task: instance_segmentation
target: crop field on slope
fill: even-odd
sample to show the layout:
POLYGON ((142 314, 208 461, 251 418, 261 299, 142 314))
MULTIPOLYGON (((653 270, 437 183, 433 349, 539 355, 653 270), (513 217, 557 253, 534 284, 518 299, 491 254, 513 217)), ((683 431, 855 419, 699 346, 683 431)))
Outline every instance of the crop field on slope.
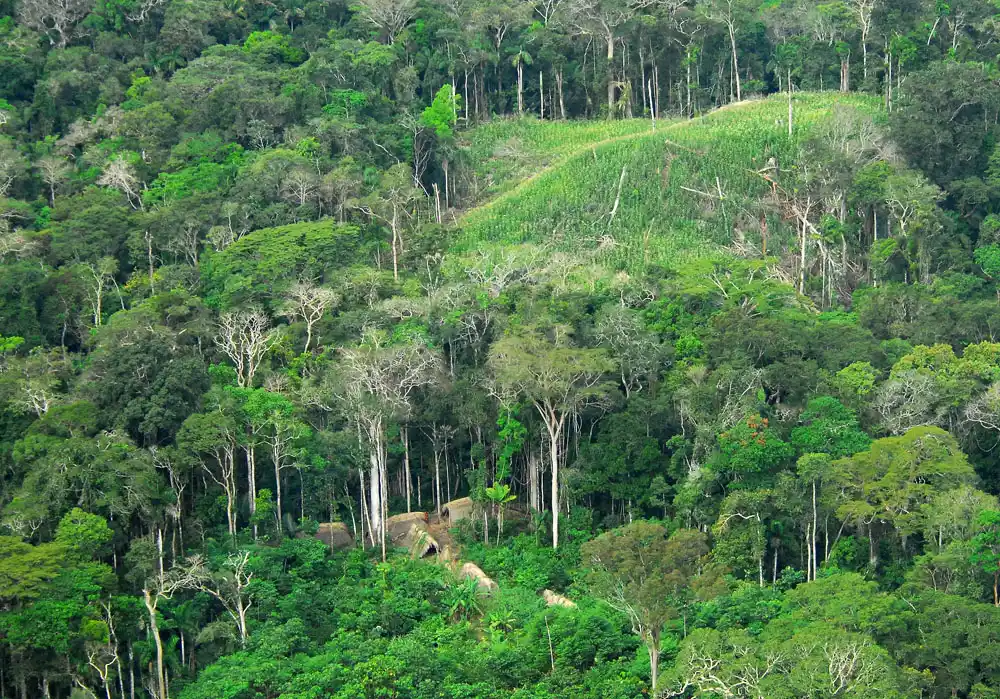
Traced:
POLYGON ((612 139, 650 131, 650 121, 645 119, 608 120, 542 121, 529 117, 497 120, 477 127, 465 134, 465 147, 472 174, 471 183, 474 198, 478 201, 506 192, 523 180, 542 169, 553 165, 594 145, 612 139))
POLYGON ((783 168, 792 163, 796 142, 840 104, 875 113, 878 103, 866 97, 836 93, 802 93, 795 97, 794 139, 787 135, 787 99, 782 95, 734 105, 693 120, 662 125, 653 134, 648 123, 634 136, 615 138, 557 163, 511 191, 468 213, 459 221, 462 231, 455 244, 459 250, 467 250, 483 242, 510 244, 529 242, 569 251, 597 251, 601 260, 618 269, 637 270, 652 262, 672 267, 718 251, 740 236, 752 239, 766 210, 761 204, 769 185, 757 172, 773 161, 783 168))

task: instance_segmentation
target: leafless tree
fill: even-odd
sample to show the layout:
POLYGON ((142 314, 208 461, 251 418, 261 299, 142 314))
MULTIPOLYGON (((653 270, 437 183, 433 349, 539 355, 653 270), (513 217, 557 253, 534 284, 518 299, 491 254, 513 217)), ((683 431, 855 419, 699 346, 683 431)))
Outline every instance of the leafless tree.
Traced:
POLYGON ((158 605, 161 601, 171 599, 178 591, 199 589, 208 574, 199 558, 191 559, 184 565, 176 566, 168 571, 159 570, 146 584, 143 589, 143 597, 148 616, 149 630, 154 642, 156 653, 155 699, 169 699, 168 686, 166 679, 165 655, 157 618, 158 605))
POLYGON ((252 229, 252 219, 250 207, 246 205, 233 202, 228 202, 222 205, 222 214, 226 219, 224 224, 212 227, 209 231, 207 239, 216 251, 222 251, 232 244, 239 240, 252 229))
POLYGON ((22 233, 16 230, 12 231, 8 230, 8 221, 0 215, 0 260, 8 256, 13 256, 18 259, 22 259, 30 256, 39 249, 39 245, 37 241, 28 238, 22 233))
POLYGON ((24 25, 47 36, 52 45, 60 48, 64 47, 73 38, 75 26, 93 10, 96 0, 23 0, 20 4, 19 17, 24 25))
MULTIPOLYGON (((107 642, 89 641, 85 643, 88 665, 98 674, 105 692, 106 699, 112 699, 111 680, 112 668, 116 666, 120 667, 120 661, 117 644, 114 633, 114 625, 110 600, 100 603, 104 620, 109 630, 109 637, 107 642)), ((79 678, 73 677, 79 686, 86 688, 86 686, 79 678)))
POLYGON ((739 102, 742 98, 742 88, 737 46, 737 32, 741 27, 743 20, 741 13, 741 4, 744 0, 711 0, 698 6, 707 20, 721 24, 726 28, 730 44, 733 80, 735 89, 735 100, 739 102))
POLYGON ((879 0, 847 0, 847 6, 854 18, 861 35, 861 40, 863 56, 863 77, 867 82, 868 74, 868 39, 874 24, 874 16, 879 4, 879 0))
POLYGON ((635 311, 624 307, 619 304, 612 304, 600 309, 595 325, 595 339, 608 348, 619 364, 621 381, 627 398, 634 392, 641 390, 646 377, 655 370, 657 359, 657 344, 651 335, 646 332, 635 311))
POLYGON ((236 505, 238 497, 238 487, 236 471, 236 454, 238 442, 238 436, 235 429, 228 421, 221 420, 217 422, 218 435, 216 440, 206 452, 212 457, 211 461, 200 460, 200 465, 209 478, 223 489, 226 499, 227 526, 229 535, 235 539, 237 531, 237 518, 236 505))
POLYGON ((395 164, 385 173, 378 189, 362 201, 358 208, 364 215, 385 225, 390 229, 394 280, 398 280, 399 259, 404 253, 404 234, 406 223, 412 216, 410 208, 419 198, 418 190, 413 186, 413 174, 411 168, 404 164, 395 164))
POLYGON ((946 418, 947 408, 941 405, 939 387, 932 376, 914 370, 895 372, 878 390, 871 406, 880 417, 881 426, 892 434, 899 435, 916 426, 939 425, 946 418))
POLYGON ((1000 436, 1000 383, 994 383, 987 390, 967 404, 964 415, 965 422, 976 426, 989 432, 996 433, 1000 436))
MULTIPOLYGON (((82 265, 82 269, 86 271, 92 279, 87 292, 91 307, 94 327, 102 326, 103 310, 103 300, 106 289, 112 285, 118 288, 114 277, 118 270, 118 263, 114 258, 106 257, 101 259, 96 263, 87 263, 82 265)), ((122 308, 124 311, 124 303, 122 302, 122 308)))
POLYGON ((286 300, 282 307, 282 314, 293 319, 299 319, 306 324, 307 336, 304 352, 308 352, 311 345, 314 326, 323 316, 327 310, 339 300, 339 295, 331 289, 317 285, 308 281, 300 281, 293 284, 285 294, 286 300))
POLYGON ((510 286, 519 282, 531 280, 538 272, 544 260, 545 251, 529 244, 515 247, 498 247, 478 250, 475 254, 463 262, 464 272, 473 283, 484 288, 490 298, 496 299, 510 286))
POLYGON ((24 159, 14 147, 11 141, 5 137, 0 137, 0 197, 6 196, 16 180, 24 174, 26 169, 24 159))
POLYGON ((71 167, 64 159, 54 155, 41 157, 35 164, 35 168, 38 172, 43 182, 49 187, 50 201, 50 206, 54 206, 57 188, 68 178, 71 171, 71 167))
POLYGON ((65 397, 58 390, 68 366, 66 361, 58 350, 46 351, 36 347, 28 356, 12 359, 9 363, 9 371, 18 375, 16 389, 11 399, 12 406, 40 418, 65 397))
POLYGON ((191 266, 197 268, 199 260, 199 252, 201 240, 201 222, 191 219, 186 221, 179 227, 173 230, 163 245, 163 250, 174 254, 181 258, 191 266))
POLYGON ((281 196, 292 203, 301 206, 305 206, 317 196, 320 186, 320 181, 316 173, 306 167, 296 167, 291 169, 281 184, 281 196))
POLYGON ((220 602, 237 627, 240 638, 241 645, 245 645, 249 635, 247 623, 247 613, 252 606, 254 599, 251 584, 254 574, 249 570, 250 556, 249 551, 238 551, 229 555, 222 569, 214 572, 209 571, 200 556, 194 556, 188 559, 188 569, 197 581, 197 589, 207 593, 220 602))
POLYGON ((385 522, 387 503, 387 424, 394 419, 404 419, 411 409, 410 396, 417 389, 435 382, 440 374, 441 359, 439 354, 420 344, 388 345, 376 333, 367 333, 366 342, 359 347, 344 352, 341 364, 341 385, 336 390, 349 420, 358 426, 360 438, 368 449, 370 465, 369 502, 372 533, 380 538, 384 559, 385 555, 385 522))
POLYGON ((126 18, 130 21, 140 24, 146 21, 152 12, 158 8, 166 4, 168 0, 139 0, 130 12, 126 14, 126 18))
POLYGON ((139 180, 135 173, 132 165, 125 160, 121 155, 110 160, 105 167, 103 172, 97 181, 98 185, 116 189, 124 193, 130 205, 135 209, 143 209, 139 180))
POLYGON ((276 334, 271 332, 269 319, 260 308, 251 308, 246 310, 240 310, 223 313, 220 317, 215 342, 217 346, 234 364, 237 374, 238 385, 242 387, 252 387, 255 376, 264 357, 277 340, 276 334))
POLYGON ((393 44, 399 34, 414 17, 417 9, 416 0, 359 0, 358 4, 364 17, 377 28, 385 33, 389 44, 393 44))

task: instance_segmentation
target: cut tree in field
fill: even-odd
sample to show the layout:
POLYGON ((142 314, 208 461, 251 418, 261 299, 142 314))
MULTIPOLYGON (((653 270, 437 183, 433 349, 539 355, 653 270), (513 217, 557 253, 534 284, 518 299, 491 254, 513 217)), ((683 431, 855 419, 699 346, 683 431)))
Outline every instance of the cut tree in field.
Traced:
POLYGON ((559 541, 559 472, 560 448, 568 416, 590 405, 608 398, 615 386, 605 380, 606 375, 615 370, 614 363, 604 349, 586 349, 568 345, 566 332, 552 332, 555 328, 542 328, 535 326, 507 336, 495 343, 491 349, 489 361, 495 380, 504 389, 532 402, 545 426, 548 438, 551 475, 552 534, 553 548, 557 548, 559 541), (550 339, 549 334, 555 334, 556 340, 550 339))

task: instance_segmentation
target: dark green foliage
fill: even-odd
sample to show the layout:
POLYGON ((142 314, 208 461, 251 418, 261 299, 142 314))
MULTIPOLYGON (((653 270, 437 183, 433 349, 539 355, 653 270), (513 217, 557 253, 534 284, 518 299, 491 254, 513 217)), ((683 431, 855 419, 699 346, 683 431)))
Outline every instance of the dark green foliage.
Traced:
POLYGON ((996 10, 988 0, 819 3, 698 0, 682 3, 418 3, 396 0, 0 0, 0 696, 90 697, 354 699, 637 699, 644 696, 988 699, 997 693, 1000 449, 1000 149, 997 145, 996 10), (409 512, 387 535, 383 551, 381 519, 409 512))

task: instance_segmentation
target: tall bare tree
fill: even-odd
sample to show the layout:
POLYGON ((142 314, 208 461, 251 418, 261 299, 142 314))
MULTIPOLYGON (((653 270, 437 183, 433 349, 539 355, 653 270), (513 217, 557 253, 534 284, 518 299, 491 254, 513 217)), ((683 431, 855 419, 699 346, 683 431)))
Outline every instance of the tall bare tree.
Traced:
POLYGON ((258 308, 245 309, 223 313, 220 317, 215 342, 217 346, 234 364, 237 374, 237 382, 240 387, 252 387, 255 376, 264 357, 277 340, 277 335, 270 330, 270 323, 265 313, 258 308))
POLYGON ((67 162, 63 158, 53 155, 49 155, 41 158, 35 162, 34 166, 43 182, 48 186, 50 205, 54 207, 57 189, 67 180, 71 172, 71 168, 67 162))
POLYGON ((310 348, 315 324, 320 320, 328 309, 338 301, 339 297, 337 293, 331 289, 317 285, 309 281, 299 281, 291 286, 285 296, 286 300, 282 308, 282 314, 290 318, 299 319, 306 324, 307 336, 304 351, 307 354, 310 348))
POLYGON ((94 9, 95 0, 21 0, 19 11, 19 18, 23 24, 45 35, 49 40, 51 45, 62 48, 73 38, 76 25, 94 9))
POLYGON ((379 537, 384 559, 386 547, 384 523, 387 505, 387 432, 389 421, 396 419, 405 419, 411 409, 411 395, 416 389, 434 383, 441 374, 441 358, 439 353, 417 343, 389 345, 375 333, 370 333, 363 344, 356 348, 344 351, 341 366, 341 385, 336 389, 349 420, 357 426, 361 440, 369 452, 370 471, 369 482, 369 503, 372 533, 379 537))
POLYGON ((385 34, 388 44, 393 44, 400 33, 415 16, 417 8, 417 0, 358 0, 354 8, 368 21, 385 34))
POLYGON ((362 201, 359 210, 373 220, 378 221, 388 227, 391 235, 391 247, 394 281, 399 279, 399 261, 404 251, 404 234, 408 220, 413 216, 410 210, 420 196, 414 185, 413 171, 407 164, 398 163, 390 168, 382 178, 377 189, 362 201))
POLYGON ((106 165, 101 175, 97 180, 98 185, 116 189, 123 193, 131 206, 135 209, 144 209, 141 194, 139 180, 132 165, 121 155, 110 160, 106 165))

